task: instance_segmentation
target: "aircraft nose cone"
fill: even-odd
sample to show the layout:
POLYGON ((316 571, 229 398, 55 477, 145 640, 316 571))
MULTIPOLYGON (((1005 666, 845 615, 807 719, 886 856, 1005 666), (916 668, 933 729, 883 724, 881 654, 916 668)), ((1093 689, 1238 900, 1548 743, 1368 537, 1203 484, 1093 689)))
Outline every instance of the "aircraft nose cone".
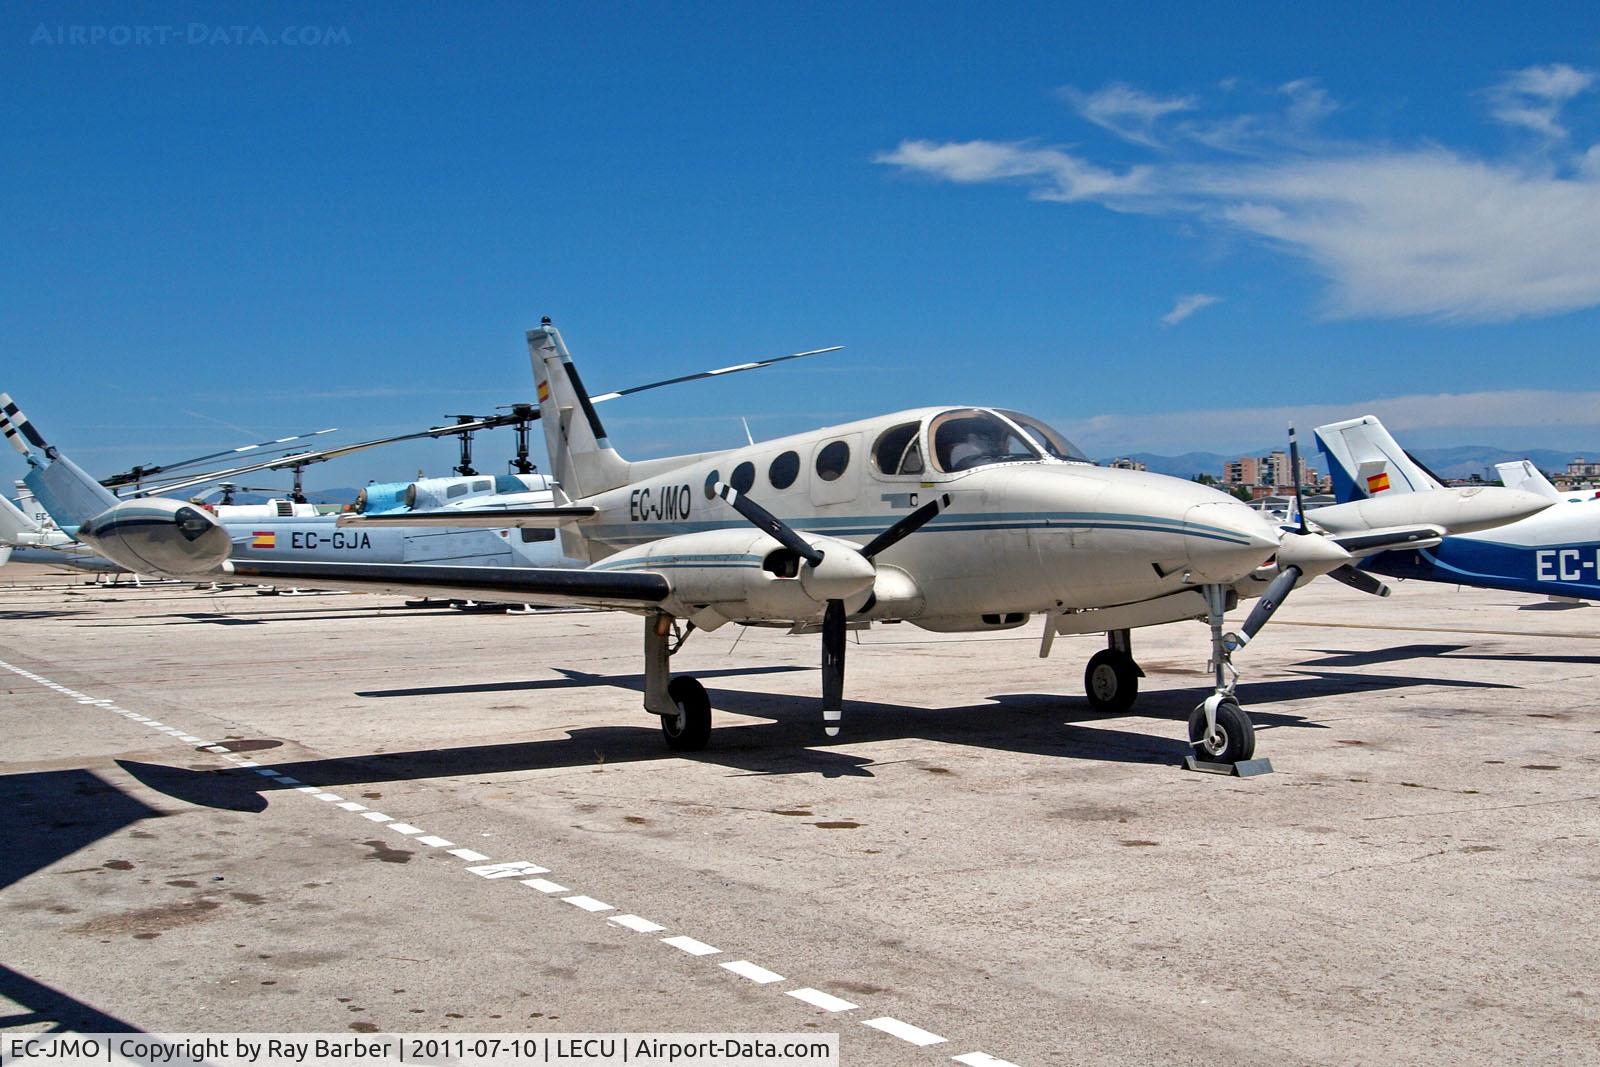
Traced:
POLYGON ((1184 514, 1183 530, 1192 579, 1196 583, 1230 583, 1248 575, 1276 552, 1280 541, 1279 531, 1252 508, 1234 499, 1192 505, 1184 514))

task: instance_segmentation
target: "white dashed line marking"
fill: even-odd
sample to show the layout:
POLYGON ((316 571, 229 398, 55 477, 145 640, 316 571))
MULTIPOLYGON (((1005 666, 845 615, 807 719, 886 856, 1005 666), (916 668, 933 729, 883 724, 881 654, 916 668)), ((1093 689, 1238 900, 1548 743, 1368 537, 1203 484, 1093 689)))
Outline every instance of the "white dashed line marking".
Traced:
POLYGON ((768 984, 783 981, 783 976, 759 966, 747 960, 738 960, 720 964, 721 967, 733 973, 759 984, 768 984))
POLYGON ((448 849, 453 847, 453 843, 445 839, 435 836, 430 835, 421 837, 417 839, 419 843, 429 847, 448 849))
MULTIPOLYGON (((224 753, 228 752, 228 749, 219 745, 212 745, 207 746, 207 750, 216 753, 224 753)), ((129 718, 135 718, 135 716, 130 715, 129 718)))
POLYGON ((329 792, 320 792, 314 795, 319 800, 327 802, 339 802, 343 799, 340 795, 329 792))
POLYGON ((267 767, 258 767, 254 769, 258 775, 276 778, 281 777, 280 772, 267 767))
POLYGON ((405 823, 397 822, 392 822, 386 827, 389 829, 400 834, 409 836, 423 833, 422 829, 405 823))
POLYGON ((338 807, 344 810, 352 812, 359 812, 367 810, 366 806, 352 801, 345 801, 337 804, 338 807))
POLYGON ((816 1007, 829 1012, 837 1012, 857 1009, 858 1005, 824 992, 808 987, 787 991, 788 995, 816 1007))
POLYGON ((280 785, 289 786, 298 786, 302 784, 298 779, 286 776, 282 776, 277 780, 280 785))
POLYGON ((969 1067, 1018 1067, 1009 1061, 1002 1060, 980 1051, 974 1052, 952 1057, 955 1062, 965 1064, 969 1067))
POLYGON ((568 892, 568 888, 543 878, 533 878, 520 881, 522 884, 545 894, 563 893, 568 892))
POLYGON ((926 1046, 945 1042, 948 1039, 890 1017, 882 1017, 863 1021, 862 1025, 874 1028, 912 1044, 926 1046))
POLYGON ((529 862, 518 860, 467 868, 469 872, 487 879, 495 879, 548 873, 548 869, 529 862))
POLYGON ((450 850, 449 854, 467 862, 480 862, 488 859, 489 857, 470 849, 464 848, 450 850))
POLYGON ((305 794, 312 795, 322 792, 321 787, 311 786, 298 786, 295 791, 305 794))
POLYGON ((609 921, 636 932, 647 933, 663 930, 663 926, 636 915, 628 914, 608 916, 609 921))
POLYGON ((662 942, 691 955, 702 956, 717 954, 722 950, 690 937, 679 935, 662 939, 662 942))
POLYGON ((380 812, 373 811, 369 811, 362 814, 362 818, 380 823, 392 821, 392 817, 380 812))
POLYGON ((588 912, 599 912, 615 910, 612 906, 589 896, 580 895, 563 898, 563 901, 588 912))

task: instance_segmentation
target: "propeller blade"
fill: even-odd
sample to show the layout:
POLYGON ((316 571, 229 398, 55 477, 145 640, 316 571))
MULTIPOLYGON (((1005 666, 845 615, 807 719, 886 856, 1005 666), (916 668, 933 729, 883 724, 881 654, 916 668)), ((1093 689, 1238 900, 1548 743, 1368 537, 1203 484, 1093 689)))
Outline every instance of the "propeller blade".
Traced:
POLYGON ((1330 572, 1328 576, 1350 587, 1369 594, 1384 597, 1391 595, 1391 588, 1369 573, 1348 564, 1330 572))
POLYGON ((1300 533, 1304 534, 1308 532, 1307 522, 1302 494, 1300 474, 1301 470, 1297 437, 1294 426, 1290 423, 1289 430, 1289 441, 1291 472, 1294 488, 1294 498, 1300 533))
POLYGON ((717 482, 713 491, 756 527, 769 535, 815 567, 822 562, 823 554, 802 538, 789 526, 751 499, 725 483, 717 482))
POLYGON ((757 369, 789 361, 842 350, 843 346, 833 346, 764 360, 751 362, 690 374, 601 394, 591 397, 591 403, 598 403, 661 387, 757 369))
POLYGON ((844 680, 846 644, 846 615, 844 602, 840 600, 828 600, 822 623, 822 701, 825 734, 829 737, 838 736, 842 719, 842 703, 844 680))
POLYGON ((240 454, 263 450, 274 452, 287 449, 295 442, 335 432, 335 427, 228 449, 201 456, 159 465, 142 466, 102 479, 101 484, 111 489, 144 480, 154 475, 240 454))
POLYGON ((862 555, 870 560, 916 531, 947 508, 951 502, 950 494, 940 494, 935 500, 923 505, 902 518, 877 536, 862 549, 862 555))
POLYGON ((1240 647, 1251 641, 1282 604, 1303 574, 1298 566, 1290 565, 1274 580, 1253 608, 1238 634, 1238 642, 1240 647))

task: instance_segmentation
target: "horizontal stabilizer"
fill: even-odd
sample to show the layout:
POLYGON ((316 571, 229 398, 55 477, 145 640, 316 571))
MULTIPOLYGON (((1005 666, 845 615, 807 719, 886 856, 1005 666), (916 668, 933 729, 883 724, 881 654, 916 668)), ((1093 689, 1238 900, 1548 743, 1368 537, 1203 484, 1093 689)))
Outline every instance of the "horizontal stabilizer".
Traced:
POLYGON ((548 529, 558 528, 564 524, 593 518, 598 510, 590 506, 510 508, 499 509, 489 508, 455 510, 445 509, 420 512, 398 512, 373 515, 346 514, 339 517, 336 525, 343 527, 389 526, 394 527, 426 526, 437 527, 502 529, 517 528, 548 529))

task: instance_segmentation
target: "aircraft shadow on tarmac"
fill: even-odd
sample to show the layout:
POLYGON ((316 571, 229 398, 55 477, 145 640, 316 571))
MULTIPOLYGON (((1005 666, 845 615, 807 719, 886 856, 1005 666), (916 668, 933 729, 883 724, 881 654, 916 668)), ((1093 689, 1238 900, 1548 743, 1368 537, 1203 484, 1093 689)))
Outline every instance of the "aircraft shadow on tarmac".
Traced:
POLYGON ((0 810, 7 814, 0 822, 0 889, 9 886, 99 840, 146 819, 163 815, 90 771, 73 769, 53 771, 29 772, 0 776, 0 810))
MULTIPOLYGON (((1097 725, 1108 720, 1090 709, 1082 698, 1048 694, 1001 694, 977 705, 929 709, 862 701, 847 701, 842 744, 915 738, 962 746, 1069 759, 1152 765, 1176 765, 1191 751, 1181 728, 1154 734, 1097 725)), ((378 783, 686 758, 665 749, 657 726, 642 723, 638 726, 599 726, 572 730, 565 738, 272 763, 270 767, 303 783, 329 789, 378 783)), ((873 760, 821 743, 815 696, 712 690, 712 705, 721 711, 766 721, 714 729, 709 748, 687 758, 755 775, 871 776, 873 760)), ((1327 728, 1302 716, 1261 710, 1272 702, 1424 686, 1495 689, 1508 686, 1421 677, 1299 672, 1295 678, 1243 684, 1238 691, 1259 728, 1327 728)), ((190 803, 245 812, 264 811, 269 793, 289 788, 237 767, 204 772, 119 760, 123 769, 153 789, 190 803)), ((365 695, 422 697, 470 692, 605 686, 642 691, 643 675, 596 675, 562 669, 562 679, 381 691, 365 695)), ((1202 691, 1183 689, 1144 695, 1137 717, 1186 720, 1202 691)), ((737 668, 722 676, 798 668, 737 668)))
POLYGON ((12 1002, 18 1010, 9 1010, 7 1005, 0 1003, 0 1030, 25 1026, 36 1033, 57 1033, 69 1031, 80 1033, 138 1033, 143 1031, 125 1021, 105 1013, 60 991, 0 964, 0 998, 12 1002), (41 1031, 33 1029, 47 1023, 51 1025, 41 1031))
POLYGON ((1413 644, 1369 651, 1355 651, 1328 649, 1309 649, 1324 658, 1301 661, 1298 667, 1363 667, 1422 659, 1436 659, 1470 661, 1543 663, 1581 665, 1600 665, 1600 656, 1528 654, 1513 654, 1462 652, 1473 645, 1413 644))

